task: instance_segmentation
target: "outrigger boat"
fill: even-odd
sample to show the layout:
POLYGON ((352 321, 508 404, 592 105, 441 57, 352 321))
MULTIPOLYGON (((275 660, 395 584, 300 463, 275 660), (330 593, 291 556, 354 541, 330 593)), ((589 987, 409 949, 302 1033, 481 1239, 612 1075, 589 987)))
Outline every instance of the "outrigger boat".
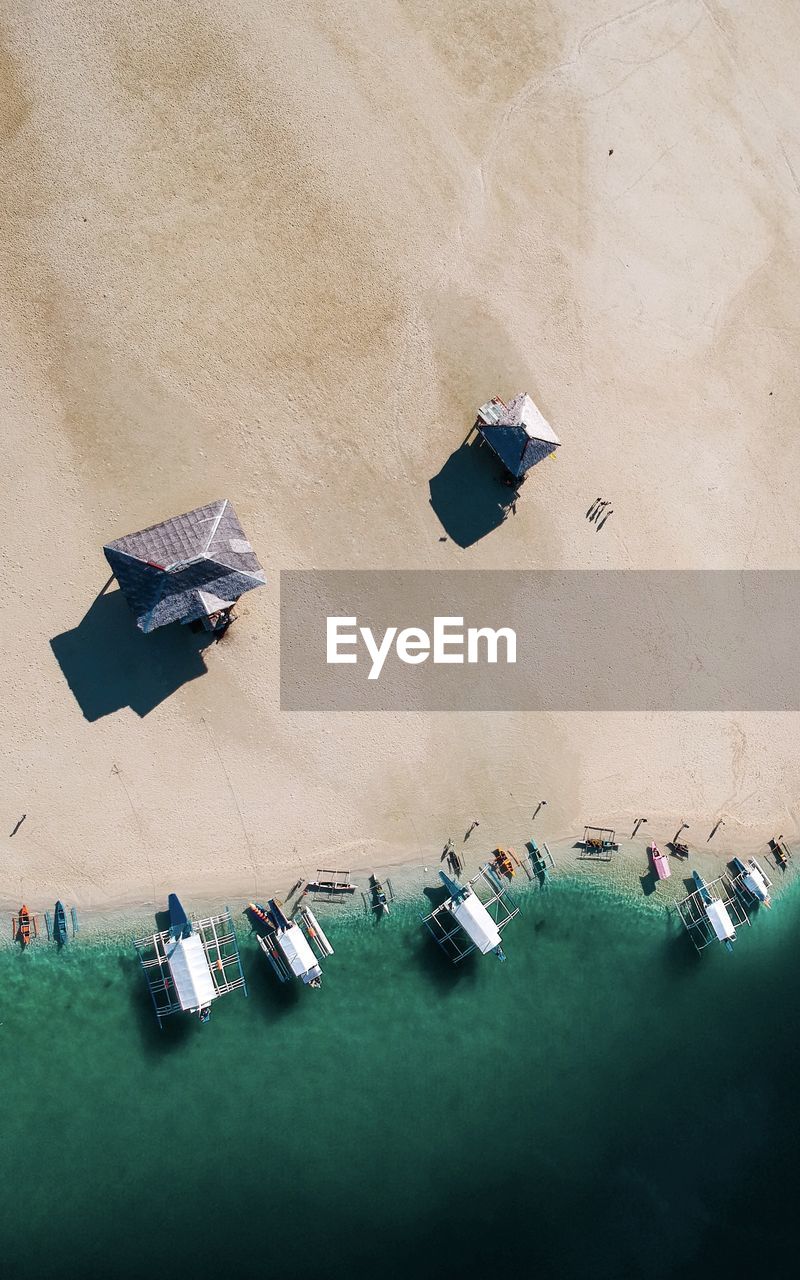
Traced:
POLYGON ((344 894, 351 894, 356 892, 357 886, 348 880, 349 872, 342 873, 330 871, 332 872, 318 872, 317 879, 307 882, 306 892, 331 895, 344 894))
POLYGON ((195 1015, 203 1024, 209 1021, 213 1001, 240 988, 247 994, 247 987, 241 965, 235 931, 229 910, 201 919, 189 919, 177 895, 170 893, 168 900, 168 927, 152 935, 136 940, 134 944, 146 977, 157 1020, 161 1026, 164 1018, 181 1012, 195 1015))
POLYGON ((439 875, 449 895, 444 905, 446 909, 467 936, 473 948, 477 948, 482 954, 494 953, 500 961, 505 961, 506 957, 502 947, 500 930, 497 923, 490 914, 486 906, 477 895, 471 885, 464 885, 453 880, 440 870, 439 875))
POLYGON ((59 947, 66 945, 68 941, 68 933, 65 909, 63 903, 59 900, 55 905, 53 924, 53 938, 59 947))
POLYGON ((372 872, 369 880, 370 890, 373 898, 372 909, 379 914, 389 914, 390 910, 385 892, 382 884, 372 872))
POLYGON ((319 957, 334 955, 334 950, 315 916, 309 907, 302 908, 297 914, 297 920, 287 917, 278 901, 271 899, 266 907, 256 903, 250 903, 247 910, 266 927, 266 932, 257 934, 258 943, 281 982, 287 981, 293 977, 300 978, 304 984, 314 988, 321 987, 322 971, 312 946, 316 946, 319 957))
MULTIPOLYGON (((213 977, 201 938, 194 933, 192 925, 177 895, 171 892, 168 896, 169 930, 170 940, 166 952, 174 986, 182 1007, 196 1013, 201 1023, 207 1023, 211 1015, 211 1002, 216 996, 213 977)), ((221 959, 216 962, 221 968, 221 959)))
POLYGON ((25 948, 31 942, 32 938, 38 936, 36 917, 30 913, 27 905, 23 904, 20 908, 18 914, 12 920, 12 937, 25 948))
POLYGON ((535 876, 542 888, 548 884, 551 871, 555 865, 553 857, 545 842, 541 851, 535 840, 532 838, 525 843, 528 851, 527 859, 530 867, 530 873, 535 876))
POLYGON ((658 880, 662 880, 670 877, 671 871, 667 854, 662 854, 654 840, 648 847, 648 852, 650 856, 654 873, 658 880))
POLYGON ((733 858, 733 864, 740 876, 742 884, 755 898, 767 908, 771 908, 770 882, 756 859, 751 857, 747 861, 747 866, 738 858, 733 858))
POLYGON ((784 872, 788 867, 791 856, 788 847, 781 837, 769 839, 769 846, 777 864, 784 872))
POLYGON ((698 894, 703 905, 704 911, 717 939, 724 944, 728 951, 733 952, 733 943, 736 938, 736 929, 725 905, 720 899, 714 897, 706 885, 699 872, 695 870, 692 873, 698 894))
POLYGON ((506 876, 510 879, 514 877, 516 870, 511 855, 513 851, 509 851, 499 846, 494 852, 494 862, 496 870, 501 874, 506 876))

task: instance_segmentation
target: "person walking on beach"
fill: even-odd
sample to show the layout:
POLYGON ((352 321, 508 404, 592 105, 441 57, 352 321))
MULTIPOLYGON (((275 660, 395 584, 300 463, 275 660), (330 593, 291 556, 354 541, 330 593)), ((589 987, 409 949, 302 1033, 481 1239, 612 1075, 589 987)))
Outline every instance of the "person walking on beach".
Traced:
POLYGON ((479 826, 479 820, 473 820, 470 826, 466 832, 464 839, 468 839, 471 834, 473 830, 479 826))

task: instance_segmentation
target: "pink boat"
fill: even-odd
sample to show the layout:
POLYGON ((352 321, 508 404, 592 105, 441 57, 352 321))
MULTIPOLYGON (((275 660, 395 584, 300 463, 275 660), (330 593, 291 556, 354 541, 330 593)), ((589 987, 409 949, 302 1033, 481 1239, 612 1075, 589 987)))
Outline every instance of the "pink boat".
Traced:
POLYGON ((651 858, 653 869, 658 880, 662 880, 670 877, 671 871, 667 855, 661 853, 654 841, 647 849, 651 858))

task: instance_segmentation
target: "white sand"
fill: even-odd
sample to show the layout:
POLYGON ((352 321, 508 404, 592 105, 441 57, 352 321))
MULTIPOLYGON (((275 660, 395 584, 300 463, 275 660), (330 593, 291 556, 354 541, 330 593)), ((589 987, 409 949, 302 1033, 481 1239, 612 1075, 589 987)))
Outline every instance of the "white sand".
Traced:
POLYGON ((2 904, 48 905, 56 895, 85 906, 164 898, 165 891, 249 893, 285 888, 295 868, 435 861, 445 839, 479 818, 482 845, 522 841, 537 799, 549 800, 536 833, 562 838, 595 821, 626 829, 645 813, 648 834, 666 842, 684 818, 699 846, 722 815, 717 853, 760 848, 768 835, 798 836, 800 737, 797 715, 293 716, 278 711, 278 570, 291 567, 800 567, 798 433, 800 19, 793 1, 652 0, 623 10, 615 0, 449 0, 177 3, 8 0, 0 50, 2 345, 0 412, 4 438, 2 869, 2 904), (86 721, 48 642, 79 624, 107 579, 102 542, 223 495, 232 499, 271 579, 244 601, 239 623, 207 656, 207 669, 142 718, 129 708, 86 721), (447 540, 428 501, 428 482, 463 438, 482 399, 527 388, 565 442, 556 462, 541 463, 523 490, 517 515, 466 552, 447 540), (611 497, 615 512, 600 535, 583 517, 592 498, 611 497))

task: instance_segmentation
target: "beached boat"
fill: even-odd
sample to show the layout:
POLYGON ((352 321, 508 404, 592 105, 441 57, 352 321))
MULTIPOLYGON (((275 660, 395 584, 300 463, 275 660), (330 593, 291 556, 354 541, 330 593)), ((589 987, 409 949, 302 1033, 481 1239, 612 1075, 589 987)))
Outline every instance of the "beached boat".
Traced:
POLYGON ((23 947, 27 946, 31 940, 33 924, 31 914, 28 908, 24 903, 20 908, 17 916, 15 919, 12 930, 15 940, 19 941, 23 947))
POLYGON ((507 876, 509 879, 515 876, 515 869, 510 852, 499 846, 494 852, 494 861, 496 870, 501 874, 507 876))
POLYGON ((16 915, 12 917, 12 938, 25 947, 34 939, 38 937, 38 923, 36 915, 31 913, 27 905, 23 904, 16 915))
POLYGON ((453 880, 443 870, 438 873, 448 895, 444 902, 422 919, 437 942, 450 956, 454 963, 458 963, 476 949, 483 954, 495 954, 500 961, 506 960, 501 941, 501 930, 518 912, 518 907, 510 908, 506 902, 507 889, 492 866, 486 863, 472 880, 465 884, 453 880), (492 894, 485 902, 478 896, 474 886, 480 879, 492 894), (459 942, 457 935, 459 931, 466 937, 466 943, 459 942))
POLYGON ((351 894, 356 892, 357 886, 349 880, 349 871, 342 872, 336 871, 318 871, 317 878, 308 882, 306 886, 306 892, 331 896, 343 894, 351 894))
POLYGON ((692 873, 699 897, 703 905, 704 913, 708 920, 717 939, 724 944, 727 950, 732 952, 736 934, 736 929, 725 904, 719 899, 714 897, 706 885, 700 873, 695 870, 692 873))
POLYGON ((787 869, 791 858, 791 854, 786 844, 781 837, 769 839, 769 846, 778 867, 783 871, 787 869))
POLYGON ((546 843, 543 842, 543 846, 541 850, 535 840, 532 838, 525 843, 528 851, 527 858, 531 875, 537 879, 541 887, 545 887, 549 881, 551 871, 555 865, 553 857, 546 843))
POLYGON ((660 851, 654 840, 649 846, 648 850, 651 860, 654 873, 658 880, 662 880, 670 877, 671 871, 667 855, 660 851))
POLYGON ((233 922, 229 911, 199 920, 189 919, 177 895, 170 893, 168 901, 169 927, 153 935, 137 940, 134 944, 145 973, 159 1026, 165 1017, 181 1012, 195 1014, 203 1024, 209 1020, 213 1000, 240 988, 247 994, 233 922))
POLYGON ((389 914, 390 909, 388 903, 386 893, 382 884, 372 872, 370 875, 370 890, 373 898, 372 909, 379 914, 389 914))
POLYGON ((256 903, 249 903, 248 909, 252 916, 266 928, 257 934, 257 941, 278 978, 284 983, 293 977, 301 979, 304 984, 316 988, 321 987, 322 971, 317 958, 333 955, 334 950, 317 919, 309 907, 302 907, 291 920, 277 900, 271 899, 266 907, 256 903))
POLYGON ((766 907, 771 908, 771 898, 770 891, 771 883, 763 870, 755 858, 749 858, 746 865, 738 858, 734 858, 733 863, 736 870, 739 874, 741 882, 751 895, 766 907))
POLYGON ((65 909, 63 903, 59 900, 55 905, 53 924, 53 937, 55 942, 60 946, 66 945, 68 941, 68 933, 66 915, 65 909))

